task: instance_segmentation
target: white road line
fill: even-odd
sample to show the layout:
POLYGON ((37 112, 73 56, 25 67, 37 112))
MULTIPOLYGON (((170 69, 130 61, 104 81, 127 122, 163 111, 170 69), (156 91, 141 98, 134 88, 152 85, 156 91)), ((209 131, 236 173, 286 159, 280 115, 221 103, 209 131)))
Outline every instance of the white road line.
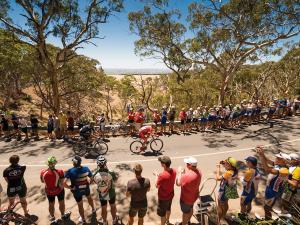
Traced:
MULTIPOLYGON (((192 156, 193 157, 199 157, 217 155, 222 154, 239 152, 251 150, 256 148, 254 147, 250 147, 248 148, 240 149, 225 151, 209 153, 196 154, 196 155, 179 156, 171 157, 171 159, 184 159, 184 158, 192 156)), ((129 164, 139 162, 150 162, 157 161, 157 158, 151 158, 153 159, 140 160, 142 159, 136 160, 120 161, 108 162, 109 165, 118 164, 129 164)), ((45 167, 45 164, 28 164, 30 165, 25 165, 28 167, 45 167)), ((291 141, 285 141, 280 143, 281 145, 283 144, 292 143, 300 141, 300 137, 299 139, 289 140, 291 141)), ((59 164, 56 166, 61 167, 69 167, 73 165, 69 163, 70 164, 59 164)), ((95 163, 85 163, 82 165, 89 166, 95 166, 95 163)), ((266 145, 260 145, 263 147, 268 147, 273 146, 278 144, 268 144, 266 145)), ((6 167, 10 165, 8 165, 0 165, 0 167, 6 167)))

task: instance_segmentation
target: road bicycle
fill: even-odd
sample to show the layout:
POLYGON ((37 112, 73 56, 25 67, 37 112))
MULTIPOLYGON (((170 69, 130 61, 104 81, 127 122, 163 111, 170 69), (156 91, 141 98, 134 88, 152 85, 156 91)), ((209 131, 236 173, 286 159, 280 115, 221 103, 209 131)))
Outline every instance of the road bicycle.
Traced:
POLYGON ((87 140, 82 137, 73 137, 73 138, 68 140, 68 143, 71 143, 73 146, 73 150, 75 154, 80 156, 84 156, 88 154, 100 156, 98 155, 104 155, 107 153, 108 149, 108 145, 107 145, 102 137, 96 137, 95 139, 91 140, 87 140))
POLYGON ((11 209, 7 209, 2 211, 0 211, 0 224, 3 225, 8 225, 12 223, 13 223, 16 225, 38 225, 28 217, 26 217, 17 213, 13 211, 18 204, 20 204, 20 202, 17 202, 11 209))
POLYGON ((160 152, 162 150, 163 146, 164 145, 162 140, 156 135, 151 135, 150 137, 150 141, 149 139, 146 144, 143 145, 143 140, 139 138, 138 139, 138 140, 133 141, 130 145, 130 151, 135 154, 139 154, 146 151, 149 144, 151 150, 156 154, 160 152))

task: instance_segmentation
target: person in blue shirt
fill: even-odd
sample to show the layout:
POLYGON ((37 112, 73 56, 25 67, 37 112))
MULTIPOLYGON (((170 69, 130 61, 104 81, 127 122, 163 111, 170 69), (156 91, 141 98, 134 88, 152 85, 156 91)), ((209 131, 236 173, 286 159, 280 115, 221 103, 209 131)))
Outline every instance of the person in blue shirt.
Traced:
POLYGON ((85 224, 86 224, 83 205, 83 201, 82 200, 84 195, 87 198, 88 202, 92 209, 93 214, 97 213, 96 212, 93 200, 90 194, 90 185, 93 181, 93 175, 89 168, 81 165, 82 160, 79 156, 75 156, 72 160, 73 164, 74 167, 68 170, 65 174, 65 179, 66 179, 64 183, 65 188, 70 189, 78 205, 79 215, 80 213, 79 221, 80 223, 85 224), (70 181, 71 185, 68 184, 68 181, 70 181))

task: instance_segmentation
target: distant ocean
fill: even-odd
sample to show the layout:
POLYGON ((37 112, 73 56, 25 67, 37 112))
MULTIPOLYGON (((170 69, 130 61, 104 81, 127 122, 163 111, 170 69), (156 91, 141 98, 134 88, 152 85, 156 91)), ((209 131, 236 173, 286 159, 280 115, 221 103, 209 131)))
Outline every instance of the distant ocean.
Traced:
POLYGON ((156 75, 170 73, 171 71, 167 69, 153 69, 149 68, 141 69, 132 69, 114 68, 103 68, 106 74, 109 75, 145 75, 156 75))

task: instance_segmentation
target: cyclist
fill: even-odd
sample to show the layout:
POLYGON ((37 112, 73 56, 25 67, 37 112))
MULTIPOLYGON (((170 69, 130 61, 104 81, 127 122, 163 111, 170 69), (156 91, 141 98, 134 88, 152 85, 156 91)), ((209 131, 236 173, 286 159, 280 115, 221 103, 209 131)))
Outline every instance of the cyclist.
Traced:
POLYGON ((7 183, 7 195, 9 199, 9 207, 7 208, 11 209, 14 205, 16 196, 18 195, 21 204, 24 212, 25 217, 31 217, 28 213, 26 196, 27 194, 27 187, 24 178, 24 174, 26 169, 26 165, 19 165, 19 161, 20 159, 18 155, 13 155, 9 158, 10 166, 5 169, 3 173, 3 177, 4 177, 7 183))
POLYGON ((147 125, 149 126, 145 126, 139 129, 139 136, 142 141, 142 149, 145 150, 146 148, 148 138, 154 133, 153 128, 151 125, 147 125))
POLYGON ((51 224, 55 225, 59 223, 55 219, 54 211, 55 213, 55 197, 57 197, 59 204, 59 208, 61 215, 61 219, 64 220, 68 219, 70 215, 70 212, 66 213, 65 212, 65 193, 63 185, 64 179, 64 171, 59 169, 56 169, 55 166, 57 163, 56 157, 52 156, 48 158, 47 162, 48 168, 41 171, 40 176, 41 182, 45 184, 45 190, 49 204, 49 208, 50 220, 51 224))
POLYGON ((245 159, 246 161, 247 169, 244 176, 243 181, 243 191, 241 197, 241 213, 246 214, 250 213, 252 208, 252 202, 253 200, 256 196, 258 191, 258 187, 260 176, 260 175, 257 168, 257 160, 254 156, 250 156, 245 159))
POLYGON ((89 141, 90 140, 92 135, 95 131, 94 124, 95 126, 95 122, 93 121, 92 120, 89 124, 82 127, 79 132, 80 136, 86 141, 89 141))
POLYGON ((81 165, 82 160, 79 156, 75 156, 72 160, 73 164, 73 168, 69 169, 65 174, 65 176, 64 187, 71 190, 75 199, 77 203, 80 216, 79 219, 79 223, 86 224, 85 215, 83 205, 83 196, 87 197, 88 202, 92 209, 93 214, 97 213, 96 212, 93 200, 90 194, 90 185, 93 181, 93 175, 89 168, 81 165), (71 185, 68 184, 68 180, 70 180, 71 184, 71 185))
POLYGON ((116 204, 115 206, 116 196, 115 185, 113 184, 117 181, 117 177, 114 172, 109 170, 107 166, 107 161, 104 156, 99 156, 97 159, 97 169, 93 176, 93 181, 97 184, 97 188, 102 209, 101 213, 103 221, 102 225, 108 225, 107 218, 107 203, 109 202, 111 210, 111 214, 113 219, 113 224, 117 224, 118 219, 116 213, 117 213, 116 204))

